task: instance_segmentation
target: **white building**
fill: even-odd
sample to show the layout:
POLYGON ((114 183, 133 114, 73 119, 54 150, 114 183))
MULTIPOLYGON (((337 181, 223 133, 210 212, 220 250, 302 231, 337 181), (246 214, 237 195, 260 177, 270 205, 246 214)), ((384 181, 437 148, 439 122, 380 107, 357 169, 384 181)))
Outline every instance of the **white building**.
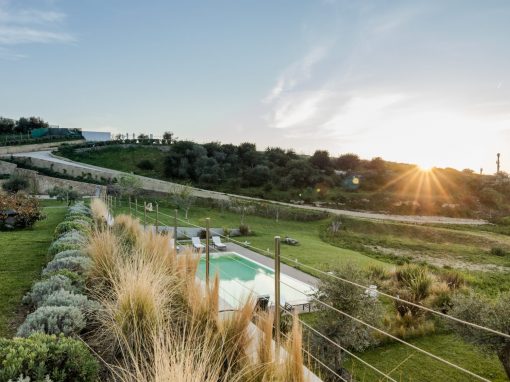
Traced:
POLYGON ((82 131, 82 134, 86 141, 110 141, 111 139, 111 133, 109 132, 86 131, 82 131))

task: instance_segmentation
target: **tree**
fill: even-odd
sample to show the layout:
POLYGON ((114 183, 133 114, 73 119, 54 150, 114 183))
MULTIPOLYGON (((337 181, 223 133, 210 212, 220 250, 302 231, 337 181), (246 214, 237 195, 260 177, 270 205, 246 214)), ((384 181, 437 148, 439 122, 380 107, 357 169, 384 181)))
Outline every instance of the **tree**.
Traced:
POLYGON ((284 167, 288 162, 290 158, 284 150, 278 147, 268 147, 265 151, 265 156, 271 165, 280 167, 284 167))
POLYGON ((256 145, 251 143, 246 143, 246 142, 239 145, 237 150, 238 154, 241 164, 247 167, 253 167, 257 164, 258 158, 258 153, 256 149, 256 145))
POLYGON ((253 168, 248 168, 243 175, 243 180, 246 185, 256 187, 260 186, 264 184, 270 180, 270 175, 271 173, 269 167, 262 165, 257 165, 253 168))
MULTIPOLYGON (((319 284, 315 297, 339 310, 355 317, 362 317, 364 321, 376 327, 380 325, 383 319, 384 310, 379 300, 368 295, 361 289, 345 282, 341 282, 331 277, 325 277, 319 284)), ((316 326, 317 330, 344 348, 358 352, 362 351, 378 342, 368 327, 344 316, 333 310, 317 303, 317 311, 316 326)), ((310 333, 312 343, 322 355, 331 368, 340 374, 344 374, 343 363, 343 352, 318 335, 310 333)), ((336 276, 365 285, 369 284, 366 274, 352 264, 349 264, 333 272, 336 276)))
MULTIPOLYGON (((466 295, 458 294, 452 299, 453 307, 451 314, 461 319, 508 334, 510 334, 510 292, 506 292, 500 296, 495 300, 473 293, 466 295)), ((453 322, 451 324, 460 336, 462 336, 465 340, 478 345, 495 352, 503 366, 509 379, 510 377, 510 339, 497 335, 459 323, 453 322)))
POLYGON ((29 181, 25 178, 14 174, 10 176, 10 177, 2 186, 2 188, 6 191, 10 193, 16 193, 20 191, 24 191, 28 189, 29 185, 29 181))
POLYGON ((352 153, 348 153, 340 156, 334 161, 335 168, 341 170, 348 171, 352 171, 357 169, 360 163, 360 159, 358 155, 352 153))
POLYGON ((175 137, 174 139, 174 133, 169 131, 167 131, 163 133, 163 139, 167 141, 168 144, 172 144, 176 139, 175 137))
POLYGON ((195 202, 196 197, 194 197, 192 188, 186 185, 181 185, 171 196, 172 202, 180 209, 185 210, 185 219, 188 220, 188 214, 190 209, 195 202))
POLYGON ((140 140, 144 139, 148 139, 149 137, 149 136, 143 133, 142 133, 140 134, 139 134, 137 138, 140 140))
POLYGON ((15 126, 15 121, 11 119, 7 118, 0 117, 0 134, 10 134, 14 132, 15 126))
POLYGON ((55 186, 54 188, 48 191, 48 193, 50 197, 54 197, 58 200, 61 201, 65 201, 69 204, 75 203, 77 199, 78 201, 79 196, 78 192, 72 189, 72 187, 67 187, 69 188, 55 186))
POLYGON ((28 118, 22 117, 17 121, 15 128, 16 133, 28 133, 32 130, 39 128, 48 128, 49 124, 40 118, 38 117, 32 117, 28 118))
POLYGON ((130 175, 123 175, 119 178, 118 182, 115 186, 117 189, 121 197, 127 196, 132 197, 138 195, 143 184, 140 178, 134 175, 128 174, 130 175))
POLYGON ((322 150, 317 150, 310 158, 310 163, 315 167, 321 170, 327 170, 331 168, 331 162, 328 151, 322 150))

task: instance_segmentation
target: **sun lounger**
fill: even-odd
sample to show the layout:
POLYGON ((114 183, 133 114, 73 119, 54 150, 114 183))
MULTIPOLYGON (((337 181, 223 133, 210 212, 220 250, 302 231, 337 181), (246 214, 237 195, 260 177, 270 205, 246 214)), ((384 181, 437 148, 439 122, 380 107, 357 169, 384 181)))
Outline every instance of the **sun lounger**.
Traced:
POLYGON ((226 245, 221 242, 221 238, 218 236, 212 236, 212 238, 213 246, 219 250, 226 250, 226 245))
POLYGON ((205 248, 205 247, 201 242, 199 237, 193 237, 191 238, 193 247, 197 250, 201 250, 205 248))

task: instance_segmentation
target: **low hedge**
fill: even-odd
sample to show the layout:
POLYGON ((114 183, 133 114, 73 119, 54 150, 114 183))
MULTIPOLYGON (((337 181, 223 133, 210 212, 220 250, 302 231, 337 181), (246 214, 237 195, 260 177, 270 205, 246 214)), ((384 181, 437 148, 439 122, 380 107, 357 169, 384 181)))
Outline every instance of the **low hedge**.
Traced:
POLYGON ((43 274, 48 273, 62 269, 66 269, 78 273, 83 273, 90 269, 92 262, 88 257, 83 256, 73 257, 72 256, 63 258, 55 259, 49 262, 43 271, 43 274))
POLYGON ((91 226, 87 222, 83 220, 76 219, 74 220, 70 220, 59 223, 56 227, 54 233, 56 239, 63 234, 75 230, 82 233, 87 234, 91 231, 91 226))
POLYGON ((41 306, 72 306, 77 308, 86 315, 88 315, 92 313, 98 309, 100 305, 95 301, 91 300, 90 301, 86 295, 78 294, 63 290, 58 290, 47 297, 44 301, 41 306))
POLYGON ((60 269, 55 271, 45 273, 43 276, 43 280, 47 280, 54 276, 61 275, 66 277, 71 281, 71 285, 74 289, 72 290, 78 290, 80 291, 84 289, 85 285, 85 276, 69 270, 67 269, 60 269))
POLYGON ((0 339, 0 381, 16 380, 22 375, 29 378, 31 382, 44 382, 47 376, 52 382, 67 382, 71 381, 92 382, 99 380, 99 364, 82 342, 78 340, 62 336, 48 335, 38 333, 26 338, 0 339))
POLYGON ((73 284, 70 278, 60 274, 49 277, 49 278, 35 283, 32 288, 30 292, 27 293, 23 299, 24 303, 33 305, 38 306, 51 294, 56 291, 61 289, 66 290, 71 292, 75 292, 76 288, 73 284))
POLYGON ((80 333, 85 327, 86 323, 84 314, 80 309, 75 306, 42 306, 30 314, 29 314, 23 324, 19 327, 16 335, 19 337, 27 337, 37 332, 49 334, 54 334, 75 335, 80 333))
POLYGON ((53 260, 53 261, 66 258, 73 257, 84 257, 87 255, 81 250, 68 250, 57 253, 54 257, 53 260))
POLYGON ((65 241, 54 241, 50 246, 48 250, 48 256, 52 257, 56 255, 57 253, 62 252, 68 250, 78 250, 82 248, 83 244, 77 242, 65 241))

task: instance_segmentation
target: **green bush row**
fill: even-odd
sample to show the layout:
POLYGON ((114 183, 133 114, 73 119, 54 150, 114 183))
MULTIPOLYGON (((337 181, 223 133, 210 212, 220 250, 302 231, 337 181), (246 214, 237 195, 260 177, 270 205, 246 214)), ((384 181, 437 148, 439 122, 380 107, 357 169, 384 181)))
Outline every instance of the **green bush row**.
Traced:
POLYGON ((48 252, 50 256, 54 256, 43 271, 43 279, 35 283, 22 301, 36 310, 29 314, 22 325, 18 328, 17 337, 12 340, 0 340, 0 381, 54 381, 98 381, 99 364, 81 340, 65 337, 78 335, 86 326, 87 316, 98 308, 98 304, 90 300, 82 293, 85 282, 84 272, 88 269, 91 261, 82 250, 86 242, 86 233, 92 229, 92 223, 90 209, 81 203, 71 207, 64 222, 54 233, 59 236, 51 245, 48 252))
POLYGON ((36 333, 27 338, 0 339, 0 381, 17 380, 21 376, 30 378, 30 382, 41 382, 50 380, 54 382, 62 382, 77 381, 90 382, 98 380, 99 364, 82 341, 63 336, 49 335, 41 333, 36 333))

